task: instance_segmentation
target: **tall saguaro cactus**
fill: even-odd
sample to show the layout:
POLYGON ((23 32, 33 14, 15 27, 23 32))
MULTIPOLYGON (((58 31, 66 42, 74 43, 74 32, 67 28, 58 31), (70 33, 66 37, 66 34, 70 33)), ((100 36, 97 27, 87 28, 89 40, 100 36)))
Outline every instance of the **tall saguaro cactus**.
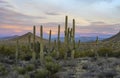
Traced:
POLYGON ((72 36, 73 38, 72 39, 73 49, 71 54, 71 58, 74 59, 75 47, 75 19, 73 19, 73 27, 72 36))
POLYGON ((18 61, 18 57, 19 49, 19 41, 17 40, 16 44, 16 48, 15 59, 15 60, 16 65, 18 61))
MULTIPOLYGON (((68 46, 68 42, 67 44, 68 40, 68 16, 66 16, 65 19, 65 28, 64 35, 65 33, 64 38, 64 42, 65 46, 68 46)), ((68 58, 67 57, 67 53, 65 53, 64 59, 68 58)))
POLYGON ((50 29, 49 34, 49 52, 50 54, 51 46, 51 33, 52 31, 50 29))
POLYGON ((73 19, 73 37, 75 40, 75 19, 73 19))
POLYGON ((35 47, 35 39, 36 29, 34 25, 33 27, 33 47, 32 56, 32 60, 34 63, 36 58, 35 47))
POLYGON ((43 26, 41 24, 40 29, 40 61, 42 65, 43 63, 44 58, 43 45, 43 26))
POLYGON ((57 57, 59 57, 60 44, 60 25, 58 25, 58 33, 57 46, 57 57))
POLYGON ((68 32, 67 34, 68 26, 68 16, 66 16, 65 19, 65 37, 64 42, 67 46, 67 36, 68 32))
POLYGON ((99 56, 98 51, 97 53, 98 47, 98 35, 96 38, 96 55, 97 59, 99 56))
POLYGON ((28 38, 28 49, 31 50, 31 35, 29 33, 28 38))

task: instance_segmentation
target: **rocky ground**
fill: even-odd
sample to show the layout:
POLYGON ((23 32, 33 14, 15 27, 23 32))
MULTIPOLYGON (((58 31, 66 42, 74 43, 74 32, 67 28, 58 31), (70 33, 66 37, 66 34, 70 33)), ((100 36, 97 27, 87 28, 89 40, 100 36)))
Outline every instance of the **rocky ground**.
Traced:
MULTIPOLYGON (((87 57, 83 58, 79 58, 71 60, 72 59, 64 60, 59 60, 58 63, 62 66, 61 70, 57 73, 55 75, 59 78, 120 78, 120 58, 111 57, 107 58, 109 57, 102 57, 96 58, 90 57, 87 57)), ((42 69, 39 62, 37 63, 35 67, 31 66, 33 65, 31 62, 27 61, 20 61, 17 65, 17 69, 16 66, 14 63, 14 60, 11 58, 5 57, 7 58, 0 58, 0 78, 38 78, 33 75, 35 74, 37 69, 42 69), (25 69, 27 70, 24 70, 25 69)))
POLYGON ((120 58, 116 58, 112 57, 108 58, 104 57, 94 58, 85 57, 87 58, 80 58, 72 60, 69 60, 65 61, 64 65, 63 63, 63 71, 62 71, 56 74, 59 75, 60 77, 61 78, 120 78, 120 58))

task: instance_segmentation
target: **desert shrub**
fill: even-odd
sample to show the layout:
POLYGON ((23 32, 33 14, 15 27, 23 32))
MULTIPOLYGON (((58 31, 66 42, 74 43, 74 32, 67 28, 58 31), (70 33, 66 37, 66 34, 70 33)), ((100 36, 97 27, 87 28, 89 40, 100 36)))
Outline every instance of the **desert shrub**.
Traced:
POLYGON ((74 56, 76 57, 74 58, 85 57, 92 57, 96 54, 93 53, 95 52, 91 50, 87 50, 85 51, 76 51, 74 56))
POLYGON ((27 70, 25 71, 33 71, 35 68, 36 67, 32 64, 28 64, 30 65, 27 65, 25 69, 27 70))
POLYGON ((51 72, 51 74, 54 74, 59 71, 60 67, 60 65, 56 63, 52 62, 46 62, 45 66, 47 70, 51 72))
POLYGON ((50 55, 54 58, 58 57, 57 56, 57 51, 54 50, 53 53, 52 51, 50 55))
POLYGON ((53 62, 53 58, 50 56, 45 56, 45 62, 53 62))
POLYGON ((15 50, 13 47, 3 46, 5 45, 1 46, 0 47, 0 54, 7 56, 12 55, 14 54, 15 50))
POLYGON ((0 64, 0 73, 3 75, 7 74, 8 72, 3 64, 0 64))
POLYGON ((60 53, 59 54, 59 58, 62 59, 64 58, 66 51, 67 51, 65 47, 63 48, 62 46, 59 51, 60 53))
POLYGON ((18 73, 24 75, 26 73, 26 69, 23 67, 17 67, 16 69, 18 73))
POLYGON ((113 51, 110 47, 108 48, 106 47, 102 47, 97 50, 97 51, 100 57, 101 56, 106 56, 106 54, 109 56, 113 56, 113 51))
POLYGON ((120 51, 116 51, 118 52, 114 52, 112 55, 115 57, 120 57, 120 51))
POLYGON ((40 69, 36 71, 35 74, 35 78, 47 78, 48 76, 48 72, 49 74, 48 70, 44 69, 40 69))

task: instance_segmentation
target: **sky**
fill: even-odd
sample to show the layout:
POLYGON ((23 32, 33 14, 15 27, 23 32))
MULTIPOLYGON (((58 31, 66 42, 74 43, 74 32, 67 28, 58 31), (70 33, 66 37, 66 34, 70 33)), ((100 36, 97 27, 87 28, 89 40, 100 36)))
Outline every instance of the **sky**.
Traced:
POLYGON ((28 32, 32 32, 32 28, 35 24, 38 36, 39 34, 39 29, 40 25, 43 25, 44 31, 44 35, 47 36, 49 32, 49 30, 52 30, 52 34, 53 36, 57 36, 57 28, 60 23, 61 27, 61 36, 63 36, 64 32, 64 27, 65 17, 67 14, 69 21, 69 27, 73 26, 72 25, 72 20, 75 19, 76 23, 76 36, 97 36, 106 37, 111 36, 119 32, 120 30, 120 0, 0 0, 0 37, 7 36, 17 35, 21 35, 28 32))

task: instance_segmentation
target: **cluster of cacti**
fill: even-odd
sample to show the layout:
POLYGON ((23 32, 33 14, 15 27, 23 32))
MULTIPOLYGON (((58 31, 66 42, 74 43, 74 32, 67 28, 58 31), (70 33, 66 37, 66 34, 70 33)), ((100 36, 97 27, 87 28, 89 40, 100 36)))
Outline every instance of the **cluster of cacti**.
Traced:
MULTIPOLYGON (((43 48, 44 50, 43 45, 43 26, 40 26, 40 43, 38 47, 38 44, 36 42, 36 28, 37 27, 33 26, 33 42, 31 46, 31 35, 28 36, 28 47, 30 51, 32 51, 32 61, 35 62, 37 56, 36 52, 37 50, 35 49, 39 48, 40 50, 40 59, 41 63, 43 63, 44 55, 43 48), (32 46, 32 49, 31 48, 32 46)), ((72 44, 72 46, 71 55, 72 53, 71 57, 74 58, 75 46, 75 21, 73 18, 73 27, 72 28, 68 27, 68 16, 66 16, 65 19, 65 38, 64 39, 65 47, 66 45, 68 49, 71 48, 71 47, 72 44), (67 45, 70 45, 71 46, 69 46, 67 45)), ((55 40, 54 44, 55 43, 54 45, 54 49, 57 51, 57 57, 59 57, 60 43, 60 25, 58 25, 58 33, 57 44, 55 40), (55 48, 56 47, 57 45, 57 48, 55 48)), ((48 47, 49 47, 48 50, 50 54, 51 48, 51 32, 52 32, 50 29, 49 34, 49 38, 48 47)))
MULTIPOLYGON (((73 27, 72 28, 68 27, 68 16, 66 16, 65 19, 65 41, 64 39, 65 46, 69 46, 67 47, 69 51, 70 48, 72 44, 72 47, 71 58, 74 58, 75 46, 75 19, 73 19, 73 27)), ((65 54, 65 59, 67 56, 67 54, 65 54)))

